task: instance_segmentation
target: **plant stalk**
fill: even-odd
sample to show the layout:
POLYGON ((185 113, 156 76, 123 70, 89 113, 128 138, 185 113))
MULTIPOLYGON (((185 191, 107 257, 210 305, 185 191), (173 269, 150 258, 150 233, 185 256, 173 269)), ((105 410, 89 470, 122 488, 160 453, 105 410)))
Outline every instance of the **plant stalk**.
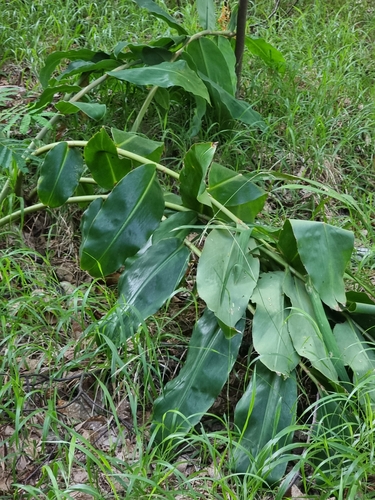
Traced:
POLYGON ((236 63, 235 70, 237 78, 237 97, 240 89, 241 81, 242 65, 246 34, 246 25, 248 4, 248 0, 239 0, 238 9, 237 19, 236 42, 235 49, 236 63))

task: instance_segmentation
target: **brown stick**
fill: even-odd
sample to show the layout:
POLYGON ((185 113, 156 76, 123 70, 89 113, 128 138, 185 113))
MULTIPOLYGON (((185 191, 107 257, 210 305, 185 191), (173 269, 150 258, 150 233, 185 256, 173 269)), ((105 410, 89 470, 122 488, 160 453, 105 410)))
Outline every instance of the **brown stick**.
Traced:
POLYGON ((248 5, 248 0, 239 0, 237 19, 236 42, 235 48, 236 64, 236 68, 235 68, 237 79, 237 97, 238 95, 241 83, 242 63, 245 44, 246 30, 247 11, 248 5))

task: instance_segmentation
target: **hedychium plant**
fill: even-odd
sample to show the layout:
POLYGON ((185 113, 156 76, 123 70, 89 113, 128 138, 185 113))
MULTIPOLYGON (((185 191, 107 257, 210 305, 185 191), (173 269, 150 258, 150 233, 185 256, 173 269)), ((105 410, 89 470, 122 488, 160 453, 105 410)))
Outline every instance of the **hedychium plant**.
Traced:
MULTIPOLYGON (((35 190, 40 202, 2 215, 0 227, 36 210, 60 207, 68 203, 89 203, 82 217, 81 229, 80 266, 94 277, 104 277, 124 267, 119 282, 117 307, 101 320, 98 326, 98 342, 104 335, 117 345, 125 345, 147 318, 154 314, 184 286, 184 276, 194 255, 195 291, 206 308, 194 327, 185 363, 176 378, 166 384, 155 403, 153 418, 153 439, 162 443, 187 432, 196 425, 218 397, 237 359, 247 322, 251 319, 251 335, 256 359, 249 385, 235 408, 234 421, 239 437, 233 444, 230 467, 240 473, 251 472, 254 461, 261 456, 264 463, 263 479, 270 484, 280 480, 286 471, 287 457, 273 462, 267 459, 279 449, 287 449, 293 437, 293 425, 296 421, 298 392, 296 370, 300 367, 308 374, 320 393, 325 394, 332 390, 344 394, 367 377, 375 369, 375 352, 371 345, 375 318, 375 303, 363 292, 345 291, 344 279, 354 246, 354 237, 351 232, 322 222, 286 220, 280 230, 263 224, 258 218, 268 195, 256 181, 273 176, 293 182, 299 178, 277 174, 238 173, 215 161, 216 143, 207 142, 194 144, 183 158, 183 168, 179 174, 162 163, 163 144, 137 134, 138 127, 152 99, 169 107, 168 87, 177 87, 195 97, 196 109, 193 126, 196 130, 209 106, 213 106, 220 119, 237 119, 261 129, 265 126, 260 116, 246 103, 236 98, 235 56, 231 42, 232 32, 217 32, 211 28, 211 15, 207 15, 205 30, 190 37, 176 20, 150 0, 137 0, 138 5, 144 6, 178 32, 178 36, 168 36, 146 45, 120 43, 111 54, 96 53, 83 49, 50 55, 41 74, 41 81, 45 89, 35 106, 41 108, 50 103, 56 93, 78 92, 75 97, 59 101, 55 106, 60 113, 84 112, 93 119, 103 118, 105 105, 80 100, 93 88, 107 78, 116 78, 137 85, 152 85, 131 131, 111 128, 111 136, 103 126, 89 141, 66 141, 40 145, 45 129, 24 154, 27 161, 37 158, 41 161, 35 190), (71 83, 74 76, 86 77, 99 71, 106 73, 81 90, 71 83), (55 78, 50 78, 58 64, 65 58, 72 60, 68 68, 55 78), (171 178, 175 192, 169 192, 159 181, 161 175, 171 178)), ((14 189, 19 186, 20 172, 27 173, 26 159, 6 141, 0 147, 3 161, 13 174, 14 189)), ((274 49, 264 50, 271 64, 281 64, 282 56, 274 49)), ((12 180, 3 187, 0 198, 4 208, 12 185, 12 180)), ((250 40, 261 52, 267 42, 250 40)), ((349 197, 345 197, 346 204, 354 211, 357 204, 349 197)), ((212 2, 197 2, 212 11, 212 2)), ((310 189, 317 191, 319 186, 311 182, 310 189)), ((368 395, 373 403, 375 394, 371 391, 368 395)))

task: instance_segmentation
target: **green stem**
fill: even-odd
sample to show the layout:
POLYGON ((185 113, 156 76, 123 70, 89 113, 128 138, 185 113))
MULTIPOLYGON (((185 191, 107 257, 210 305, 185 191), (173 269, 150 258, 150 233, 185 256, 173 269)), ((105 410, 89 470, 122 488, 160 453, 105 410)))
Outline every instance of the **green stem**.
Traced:
MULTIPOLYGON (((156 162, 150 160, 144 157, 123 149, 117 147, 117 151, 120 156, 123 156, 138 162, 142 164, 151 164, 155 165, 158 170, 178 180, 179 178, 179 174, 160 164, 156 162)), ((41 147, 34 151, 32 154, 38 156, 52 149, 60 143, 56 142, 41 147)), ((84 147, 87 145, 88 141, 65 141, 69 147, 84 147)))
POLYGON ((159 87, 157 86, 153 86, 155 87, 152 87, 147 96, 140 110, 136 119, 133 124, 132 129, 131 127, 131 132, 137 132, 140 126, 149 106, 153 99, 159 87))
MULTIPOLYGON (((50 208, 42 203, 38 203, 14 212, 0 219, 0 227, 1 227, 15 220, 17 220, 23 216, 37 211, 50 208)), ((65 203, 79 203, 93 201, 98 198, 106 199, 109 195, 87 195, 83 196, 70 197, 65 203)))

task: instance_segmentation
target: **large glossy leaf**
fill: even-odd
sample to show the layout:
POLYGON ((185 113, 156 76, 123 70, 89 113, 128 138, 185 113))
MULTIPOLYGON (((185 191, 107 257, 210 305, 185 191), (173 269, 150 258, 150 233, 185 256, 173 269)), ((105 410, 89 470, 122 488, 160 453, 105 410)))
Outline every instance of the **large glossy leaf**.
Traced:
MULTIPOLYGON (((244 222, 254 222, 255 217, 263 208, 267 195, 264 190, 252 183, 247 175, 240 174, 217 163, 213 163, 209 173, 209 183, 208 192, 225 207, 229 208, 231 212, 244 222)), ((225 219, 224 214, 220 213, 215 215, 225 219)))
POLYGON ((186 30, 171 16, 157 4, 152 0, 133 0, 138 6, 147 9, 150 13, 156 17, 161 19, 167 23, 171 27, 177 30, 178 34, 187 34, 186 30))
POLYGON ((154 85, 165 88, 176 86, 181 87, 188 92, 201 97, 210 102, 210 98, 206 87, 202 81, 195 72, 191 70, 185 61, 181 60, 174 62, 165 62, 150 67, 146 67, 109 72, 110 76, 139 85, 154 85))
POLYGON ((76 60, 84 60, 93 62, 97 62, 103 59, 109 58, 109 55, 103 52, 98 52, 87 49, 80 49, 76 50, 72 50, 60 52, 58 51, 51 53, 47 58, 44 66, 40 72, 39 78, 42 85, 45 89, 48 86, 49 80, 53 72, 57 66, 62 60, 67 59, 71 61, 76 60))
POLYGON ((61 101, 55 104, 55 106, 62 114, 74 114, 81 111, 85 114, 91 118, 95 120, 101 120, 104 116, 106 112, 106 105, 97 103, 76 102, 61 101))
POLYGON ((206 185, 205 180, 208 169, 212 162, 216 149, 216 145, 213 143, 200 143, 192 146, 185 156, 184 161, 184 166, 180 174, 180 191, 183 202, 185 206, 199 212, 203 212, 203 204, 211 205, 209 201, 206 197, 206 185))
POLYGON ((142 321, 159 310, 166 300, 171 296, 181 280, 187 268, 190 252, 179 238, 170 238, 161 240, 147 248, 145 252, 141 253, 126 261, 125 269, 119 281, 119 307, 102 322, 100 329, 104 334, 114 340, 116 344, 122 343, 134 333, 142 321))
POLYGON ((201 27, 206 30, 214 30, 216 25, 215 10, 215 5, 213 0, 198 0, 196 2, 199 18, 199 22, 201 27))
MULTIPOLYGON (((155 426, 161 424, 156 438, 160 441, 173 432, 186 432, 192 427, 197 424, 214 402, 224 385, 236 359, 242 339, 242 332, 230 338, 227 338, 219 326, 213 313, 206 310, 195 326, 189 345, 186 362, 176 378, 167 383, 161 396, 155 401, 153 421, 155 426)), ((238 330, 243 331, 244 321, 237 325, 238 330)))
POLYGON ((290 240, 292 237, 291 232, 296 240, 296 246, 292 247, 292 254, 286 245, 281 246, 284 254, 289 260, 295 258, 295 248, 297 248, 299 256, 315 288, 318 292, 322 301, 333 309, 338 309, 338 304, 346 304, 345 288, 343 278, 344 273, 350 259, 354 246, 354 235, 349 231, 320 222, 296 220, 289 220, 285 222, 282 233, 288 232, 290 240))
POLYGON ((54 147, 46 156, 41 168, 38 184, 38 195, 41 201, 46 205, 52 207, 57 207, 63 205, 66 201, 74 192, 77 187, 84 167, 82 156, 79 150, 73 148, 69 148, 67 143, 63 142, 54 147))
POLYGON ((104 128, 103 128, 93 136, 88 142, 84 150, 85 161, 95 181, 102 187, 108 190, 112 189, 131 169, 131 163, 127 159, 119 158, 116 147, 104 128))
POLYGON ((271 444, 271 440, 278 434, 294 423, 296 419, 297 397, 297 384, 294 372, 287 380, 268 369, 262 364, 258 362, 249 385, 236 407, 234 417, 234 423, 241 432, 241 438, 238 447, 234 450, 233 457, 234 470, 238 473, 252 472, 252 468, 254 464, 254 472, 258 473, 261 469, 263 479, 272 484, 280 480, 285 472, 287 461, 273 465, 272 454, 290 442, 293 436, 287 432, 271 444))
POLYGON ((287 326, 287 318, 289 315, 289 311, 285 302, 285 297, 283 291, 284 273, 280 271, 263 273, 260 278, 252 296, 251 300, 257 304, 256 310, 253 320, 253 340, 255 350, 259 353, 261 362, 267 366, 271 371, 275 371, 279 374, 288 375, 295 367, 299 361, 299 357, 293 345, 287 326))
MULTIPOLYGON (((375 354, 374 347, 367 344, 359 330, 351 320, 349 320, 343 323, 336 324, 333 331, 338 345, 342 353, 343 360, 352 369, 354 376, 354 382, 357 383, 362 379, 362 380, 367 376, 373 375, 375 371, 375 354)), ((371 391, 371 395, 373 400, 375 401, 375 391, 371 391)))
POLYGON ((327 347, 316 319, 315 314, 310 298, 305 289, 305 285, 299 278, 293 277, 290 273, 286 273, 283 288, 286 295, 290 298, 292 306, 289 317, 287 319, 289 332, 294 346, 299 355, 309 360, 313 366, 329 379, 338 382, 338 376, 331 359, 331 355, 327 347))
MULTIPOLYGON (((206 37, 201 37, 189 44, 186 49, 186 52, 190 57, 196 69, 211 81, 217 84, 228 93, 234 97, 236 90, 235 59, 234 53, 229 41, 220 36, 213 40, 206 37)), ((220 103, 212 103, 217 106, 220 103)))
POLYGON ((117 148, 123 149, 156 162, 160 161, 164 148, 164 143, 152 140, 135 133, 122 131, 114 128, 111 129, 113 139, 117 148))
POLYGON ((98 202, 91 204, 83 216, 82 225, 82 242, 80 251, 82 268, 94 276, 105 276, 115 271, 124 263, 125 259, 135 254, 146 242, 159 224, 164 210, 164 201, 162 191, 156 179, 155 167, 151 165, 143 165, 130 172, 118 183, 109 195, 106 201, 102 205, 98 202))
POLYGON ((197 289, 200 296, 206 303, 209 309, 214 312, 217 318, 235 333, 235 326, 240 319, 244 317, 249 300, 257 283, 259 272, 259 259, 252 256, 249 250, 251 230, 233 234, 226 230, 216 230, 210 232, 206 239, 202 254, 199 260, 197 272, 197 289))
POLYGON ((285 60, 282 54, 274 47, 263 39, 259 38, 255 38, 248 36, 245 39, 245 43, 248 50, 255 55, 261 58, 267 65, 276 69, 283 74, 285 71, 285 60))

